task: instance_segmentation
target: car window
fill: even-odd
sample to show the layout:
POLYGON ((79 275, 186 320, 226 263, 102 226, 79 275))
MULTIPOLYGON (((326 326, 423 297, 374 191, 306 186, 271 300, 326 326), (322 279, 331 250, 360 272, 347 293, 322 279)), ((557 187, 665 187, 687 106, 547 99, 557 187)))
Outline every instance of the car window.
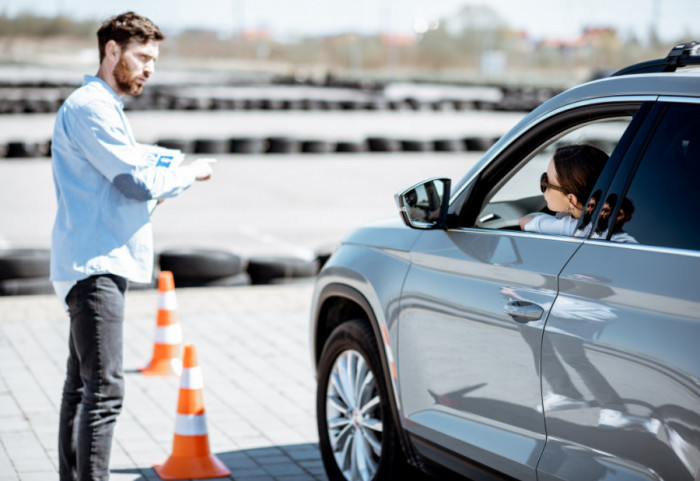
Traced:
POLYGON ((640 161, 626 195, 621 198, 614 192, 608 196, 597 220, 593 237, 602 237, 616 242, 637 243, 658 246, 700 250, 700 216, 698 212, 698 194, 700 190, 700 104, 670 104, 667 109, 640 161))
POLYGON ((596 147, 610 155, 630 123, 632 116, 625 116, 606 119, 578 125, 552 138, 541 144, 500 180, 487 196, 487 201, 477 217, 476 227, 492 229, 518 229, 518 219, 531 213, 555 214, 548 210, 540 186, 540 181, 555 151, 562 146, 578 144, 588 144, 596 147))

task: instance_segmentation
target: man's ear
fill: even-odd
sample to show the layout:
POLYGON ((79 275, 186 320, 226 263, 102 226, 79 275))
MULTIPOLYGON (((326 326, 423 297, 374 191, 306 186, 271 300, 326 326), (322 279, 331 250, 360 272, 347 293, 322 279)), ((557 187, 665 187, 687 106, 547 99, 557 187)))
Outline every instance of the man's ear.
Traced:
POLYGON ((118 60, 121 53, 121 48, 117 42, 113 40, 109 40, 106 45, 106 54, 110 59, 114 61, 118 60))

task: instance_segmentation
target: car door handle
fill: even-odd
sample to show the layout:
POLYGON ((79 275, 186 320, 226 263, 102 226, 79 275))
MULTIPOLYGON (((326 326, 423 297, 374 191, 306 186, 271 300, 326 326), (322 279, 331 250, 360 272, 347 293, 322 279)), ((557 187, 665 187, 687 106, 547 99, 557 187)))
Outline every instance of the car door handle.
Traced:
POLYGON ((536 304, 525 301, 511 301, 504 308, 505 313, 512 317, 516 322, 525 323, 541 319, 544 312, 543 308, 536 304))

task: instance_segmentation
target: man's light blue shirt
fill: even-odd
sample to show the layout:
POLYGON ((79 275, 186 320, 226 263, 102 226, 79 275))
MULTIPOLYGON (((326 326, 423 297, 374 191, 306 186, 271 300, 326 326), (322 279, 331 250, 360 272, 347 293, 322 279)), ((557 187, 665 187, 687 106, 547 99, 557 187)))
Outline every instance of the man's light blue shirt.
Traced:
POLYGON ((164 167, 144 159, 123 110, 123 102, 107 84, 98 77, 85 76, 83 85, 68 97, 58 112, 52 139, 53 174, 57 199, 57 213, 52 234, 51 279, 58 286, 69 286, 80 280, 96 274, 112 273, 142 284, 151 281, 154 261, 153 239, 148 201, 175 196, 195 182, 195 175, 190 167, 164 167))

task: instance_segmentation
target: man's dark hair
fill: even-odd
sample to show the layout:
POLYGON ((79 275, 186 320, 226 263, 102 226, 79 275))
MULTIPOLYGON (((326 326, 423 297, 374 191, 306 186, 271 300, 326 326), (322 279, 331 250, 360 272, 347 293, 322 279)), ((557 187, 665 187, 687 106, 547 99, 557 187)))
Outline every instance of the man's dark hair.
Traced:
POLYGON ((578 201, 585 204, 594 186, 608 159, 608 155, 601 150, 591 145, 583 144, 576 144, 558 148, 555 152, 553 158, 560 186, 568 192, 576 195, 578 201))
POLYGON ((100 64, 105 56, 105 49, 106 45, 110 40, 114 40, 123 50, 132 39, 142 44, 150 40, 163 41, 165 37, 158 27, 149 19, 130 11, 111 18, 105 21, 97 32, 100 60, 100 64))

